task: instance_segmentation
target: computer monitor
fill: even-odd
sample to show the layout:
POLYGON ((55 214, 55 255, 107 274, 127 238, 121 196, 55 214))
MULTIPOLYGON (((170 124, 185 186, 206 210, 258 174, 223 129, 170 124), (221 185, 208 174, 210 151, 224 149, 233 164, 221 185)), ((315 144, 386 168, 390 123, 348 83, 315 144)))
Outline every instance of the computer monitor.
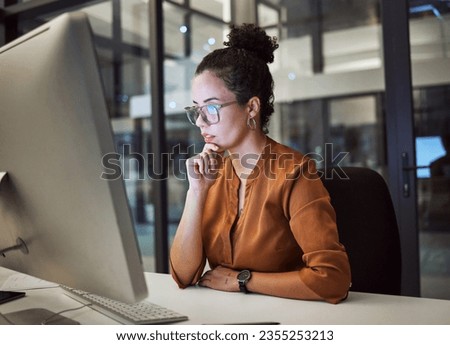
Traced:
POLYGON ((6 178, 0 178, 0 251, 0 265, 18 271, 50 281, 129 303, 141 300, 148 295, 142 262, 126 194, 123 179, 103 179, 102 156, 115 151, 113 137, 88 18, 83 12, 64 14, 7 45, 0 48, 0 172, 6 172, 6 178))
POLYGON ((428 136, 424 137, 416 137, 416 165, 421 168, 417 168, 417 178, 431 178, 430 169, 430 164, 437 159, 445 155, 446 152, 444 147, 440 136, 428 136))

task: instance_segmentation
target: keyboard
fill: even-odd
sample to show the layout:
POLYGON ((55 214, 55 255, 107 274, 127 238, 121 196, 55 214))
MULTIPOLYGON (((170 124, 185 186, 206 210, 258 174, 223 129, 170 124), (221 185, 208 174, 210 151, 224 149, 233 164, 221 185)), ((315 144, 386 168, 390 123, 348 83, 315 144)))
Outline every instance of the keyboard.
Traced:
POLYGON ((152 324, 161 324, 178 322, 188 320, 188 317, 167 308, 145 301, 140 302, 133 304, 129 304, 118 301, 62 285, 61 286, 68 296, 84 304, 88 304, 93 309, 123 324, 133 324, 137 325, 152 324))

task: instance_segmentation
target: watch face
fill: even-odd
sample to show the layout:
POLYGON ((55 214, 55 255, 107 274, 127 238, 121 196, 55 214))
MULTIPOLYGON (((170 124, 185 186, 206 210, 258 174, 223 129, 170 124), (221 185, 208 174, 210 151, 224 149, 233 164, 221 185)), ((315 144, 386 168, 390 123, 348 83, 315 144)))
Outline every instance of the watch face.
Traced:
POLYGON ((238 274, 238 279, 244 281, 249 279, 251 275, 250 271, 246 270, 242 271, 238 274))

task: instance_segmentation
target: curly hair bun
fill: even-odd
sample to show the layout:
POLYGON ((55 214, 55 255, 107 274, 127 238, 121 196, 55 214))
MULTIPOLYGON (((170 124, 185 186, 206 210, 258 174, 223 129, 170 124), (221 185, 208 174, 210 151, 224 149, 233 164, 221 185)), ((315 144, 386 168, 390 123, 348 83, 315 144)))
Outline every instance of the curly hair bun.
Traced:
POLYGON ((223 44, 231 48, 243 49, 251 52, 267 63, 272 63, 274 60, 274 56, 273 52, 278 48, 277 38, 268 36, 264 30, 254 24, 243 24, 239 26, 233 25, 232 24, 230 33, 227 36, 229 40, 223 44))

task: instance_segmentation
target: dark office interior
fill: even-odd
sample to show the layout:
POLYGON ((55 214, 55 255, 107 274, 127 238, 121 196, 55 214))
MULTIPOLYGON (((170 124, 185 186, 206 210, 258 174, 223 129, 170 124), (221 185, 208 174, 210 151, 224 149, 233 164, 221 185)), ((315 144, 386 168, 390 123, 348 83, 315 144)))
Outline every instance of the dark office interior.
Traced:
POLYGON ((323 168, 331 165, 368 167, 380 173, 387 182, 396 212, 400 235, 402 264, 402 295, 450 299, 450 164, 448 158, 450 124, 450 0, 251 0, 67 0, 0 0, 0 47, 64 12, 80 9, 88 14, 95 34, 95 41, 113 129, 138 239, 146 270, 153 272, 168 272, 168 251, 182 211, 187 184, 184 160, 201 149, 202 141, 195 127, 187 121, 183 108, 190 104, 190 83, 196 65, 207 52, 222 46, 229 24, 255 22, 278 39, 280 45, 271 68, 275 83, 275 113, 271 120, 269 136, 316 158, 318 165, 323 168))

